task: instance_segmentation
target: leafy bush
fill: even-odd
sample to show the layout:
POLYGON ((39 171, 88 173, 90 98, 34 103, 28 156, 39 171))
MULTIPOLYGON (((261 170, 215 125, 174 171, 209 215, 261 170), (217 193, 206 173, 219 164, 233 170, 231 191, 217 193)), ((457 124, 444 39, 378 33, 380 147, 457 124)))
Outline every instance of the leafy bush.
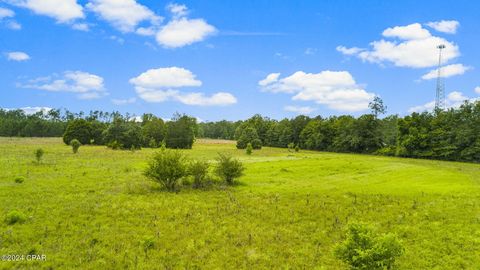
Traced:
POLYGON ((193 185, 194 188, 198 188, 204 185, 205 180, 208 173, 209 164, 205 161, 194 161, 190 164, 189 169, 189 174, 192 175, 194 180, 193 185))
POLYGON ((82 144, 76 139, 72 139, 74 140, 70 141, 70 145, 72 148, 73 153, 75 154, 79 151, 78 150, 82 144))
POLYGON ((238 160, 233 158, 230 156, 222 154, 219 153, 219 157, 217 159, 218 163, 215 171, 218 176, 228 184, 231 185, 234 183, 234 179, 242 176, 243 175, 244 167, 242 163, 238 160))
POLYGON ((12 225, 18 223, 22 223, 26 221, 26 215, 16 210, 12 210, 14 211, 9 212, 6 217, 5 219, 5 223, 9 225, 12 225))
POLYGON ((44 154, 44 150, 41 148, 37 148, 39 149, 35 150, 35 152, 34 152, 37 163, 40 163, 44 154))
POLYGON ((350 269, 361 270, 375 270, 392 269, 396 258, 402 255, 404 250, 401 244, 394 234, 387 234, 377 235, 372 228, 368 225, 360 223, 349 224, 345 241, 340 244, 336 247, 334 252, 336 257, 341 260, 350 265, 350 269))
POLYGON ((16 177, 14 181, 16 182, 14 183, 19 183, 19 184, 24 182, 24 178, 22 177, 16 177))
POLYGON ((246 153, 247 155, 251 155, 253 151, 253 147, 251 143, 248 143, 246 149, 246 153))
POLYGON ((295 152, 299 152, 300 150, 300 148, 298 144, 295 146, 295 152))
POLYGON ((182 153, 178 151, 162 149, 154 155, 149 164, 144 174, 149 178, 159 183, 165 187, 169 191, 175 191, 178 181, 182 178, 188 175, 187 166, 187 162, 186 158, 182 153))
POLYGON ((389 146, 381 148, 374 153, 378 155, 391 156, 395 156, 397 149, 395 146, 389 146))
POLYGON ((122 148, 122 144, 119 143, 119 142, 115 140, 107 144, 107 147, 112 149, 113 150, 117 150, 122 148))
POLYGON ((289 143, 287 146, 289 152, 293 152, 295 147, 295 144, 293 143, 289 143))

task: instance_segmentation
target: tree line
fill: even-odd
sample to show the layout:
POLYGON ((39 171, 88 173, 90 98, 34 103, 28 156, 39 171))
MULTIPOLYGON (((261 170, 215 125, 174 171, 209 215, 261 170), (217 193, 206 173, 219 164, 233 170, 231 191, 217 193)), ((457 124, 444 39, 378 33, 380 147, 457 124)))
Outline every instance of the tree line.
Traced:
POLYGON ((105 145, 114 149, 137 149, 143 147, 150 147, 155 148, 164 145, 169 148, 192 148, 197 132, 196 118, 176 113, 168 123, 152 114, 144 114, 140 121, 128 114, 123 115, 118 112, 111 112, 93 111, 88 114, 82 113, 72 113, 68 111, 63 112, 59 109, 39 112, 29 115, 21 110, 0 110, 0 136, 13 137, 63 137, 63 141, 70 145, 72 141, 76 140, 82 144, 105 145))
POLYGON ((348 115, 326 117, 318 116, 312 118, 301 115, 291 119, 275 120, 257 114, 247 120, 234 122, 224 121, 204 123, 199 124, 199 136, 218 139, 233 139, 237 141, 237 148, 244 149, 249 144, 258 149, 263 146, 280 147, 287 147, 294 145, 304 149, 337 152, 374 154, 405 157, 422 158, 458 161, 480 162, 480 101, 474 102, 466 102, 458 108, 451 108, 445 111, 437 110, 431 112, 413 113, 404 117, 393 115, 382 118, 377 117, 386 111, 381 100, 377 99, 369 105, 373 113, 355 117, 348 115))
POLYGON ((387 109, 378 97, 370 105, 372 113, 356 117, 348 115, 325 117, 320 116, 310 117, 302 115, 289 119, 275 120, 257 114, 245 121, 222 121, 201 123, 197 124, 196 119, 186 115, 176 114, 171 121, 167 122, 151 114, 144 114, 141 121, 135 121, 130 114, 123 115, 117 112, 110 113, 98 111, 93 111, 88 114, 56 110, 44 111, 29 115, 20 110, 0 110, 0 136, 45 137, 63 137, 65 143, 69 144, 75 138, 82 144, 106 145, 112 148, 130 149, 144 147, 159 147, 163 144, 169 148, 191 148, 196 137, 236 140, 238 149, 246 149, 249 144, 256 150, 263 146, 280 147, 297 147, 304 149, 337 152, 361 153, 408 157, 461 161, 480 162, 480 102, 466 102, 458 108, 451 108, 445 111, 437 110, 431 112, 415 113, 405 116, 392 115, 382 118, 377 117, 387 109))

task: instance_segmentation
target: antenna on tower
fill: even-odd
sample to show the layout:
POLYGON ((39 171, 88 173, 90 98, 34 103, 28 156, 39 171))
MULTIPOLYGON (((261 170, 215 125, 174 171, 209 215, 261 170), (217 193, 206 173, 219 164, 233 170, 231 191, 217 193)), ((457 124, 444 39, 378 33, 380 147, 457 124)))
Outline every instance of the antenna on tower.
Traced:
POLYGON ((436 47, 439 51, 439 57, 437 73, 436 97, 435 102, 435 110, 445 110, 446 105, 445 102, 445 84, 444 79, 442 73, 442 50, 446 48, 444 44, 441 44, 436 47))

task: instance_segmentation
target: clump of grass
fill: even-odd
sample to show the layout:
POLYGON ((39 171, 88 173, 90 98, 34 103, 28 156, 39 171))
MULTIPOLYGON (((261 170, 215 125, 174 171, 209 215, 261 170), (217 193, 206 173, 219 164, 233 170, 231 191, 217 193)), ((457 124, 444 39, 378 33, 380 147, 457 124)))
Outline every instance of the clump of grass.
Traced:
POLYGON ((5 223, 9 225, 12 225, 18 223, 23 223, 25 222, 27 218, 25 214, 16 210, 12 210, 14 211, 10 211, 5 218, 5 223))
POLYGON ((34 151, 36 152, 34 152, 37 163, 40 163, 42 159, 44 154, 44 150, 41 148, 39 148, 34 151))
POLYGON ((16 183, 20 184, 24 182, 25 179, 22 177, 17 177, 14 179, 15 183, 16 183))
POLYGON ((151 237, 147 237, 143 240, 142 244, 144 252, 146 257, 148 257, 148 251, 154 248, 155 246, 155 242, 153 238, 151 237))
POLYGON ((289 143, 287 146, 289 152, 293 152, 294 150, 295 144, 293 143, 289 143))
POLYGON ((251 155, 253 151, 253 147, 251 143, 248 143, 246 149, 246 153, 247 155, 251 155))
POLYGON ((82 145, 79 140, 75 139, 74 139, 70 141, 70 145, 72 148, 72 150, 74 154, 78 153, 78 151, 81 145, 82 145))

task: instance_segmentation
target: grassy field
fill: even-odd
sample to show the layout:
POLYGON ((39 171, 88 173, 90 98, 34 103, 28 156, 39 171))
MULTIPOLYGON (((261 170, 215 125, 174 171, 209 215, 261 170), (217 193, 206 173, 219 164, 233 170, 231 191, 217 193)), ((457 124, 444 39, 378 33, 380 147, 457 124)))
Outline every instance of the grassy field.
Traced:
POLYGON ((199 140, 192 150, 184 151, 191 157, 213 161, 218 152, 229 152, 245 162, 246 172, 239 186, 212 190, 183 189, 178 193, 167 193, 141 174, 154 150, 115 151, 99 146, 82 146, 77 156, 57 138, 36 139, 14 138, 0 138, 0 254, 46 254, 47 261, 0 262, 0 269, 265 269, 348 269, 333 256, 333 248, 343 237, 346 224, 351 221, 363 221, 375 224, 380 232, 395 232, 403 242, 406 252, 398 261, 399 269, 480 269, 480 165, 359 155, 310 152, 289 153, 286 149, 265 148, 249 156, 235 148, 234 143, 226 141, 199 140), (22 211, 28 218, 23 224, 9 225, 2 220, 12 210, 22 211), (46 150, 42 164, 35 164, 33 152, 38 146, 46 150), (26 178, 24 183, 15 183, 14 179, 19 176, 26 178))

